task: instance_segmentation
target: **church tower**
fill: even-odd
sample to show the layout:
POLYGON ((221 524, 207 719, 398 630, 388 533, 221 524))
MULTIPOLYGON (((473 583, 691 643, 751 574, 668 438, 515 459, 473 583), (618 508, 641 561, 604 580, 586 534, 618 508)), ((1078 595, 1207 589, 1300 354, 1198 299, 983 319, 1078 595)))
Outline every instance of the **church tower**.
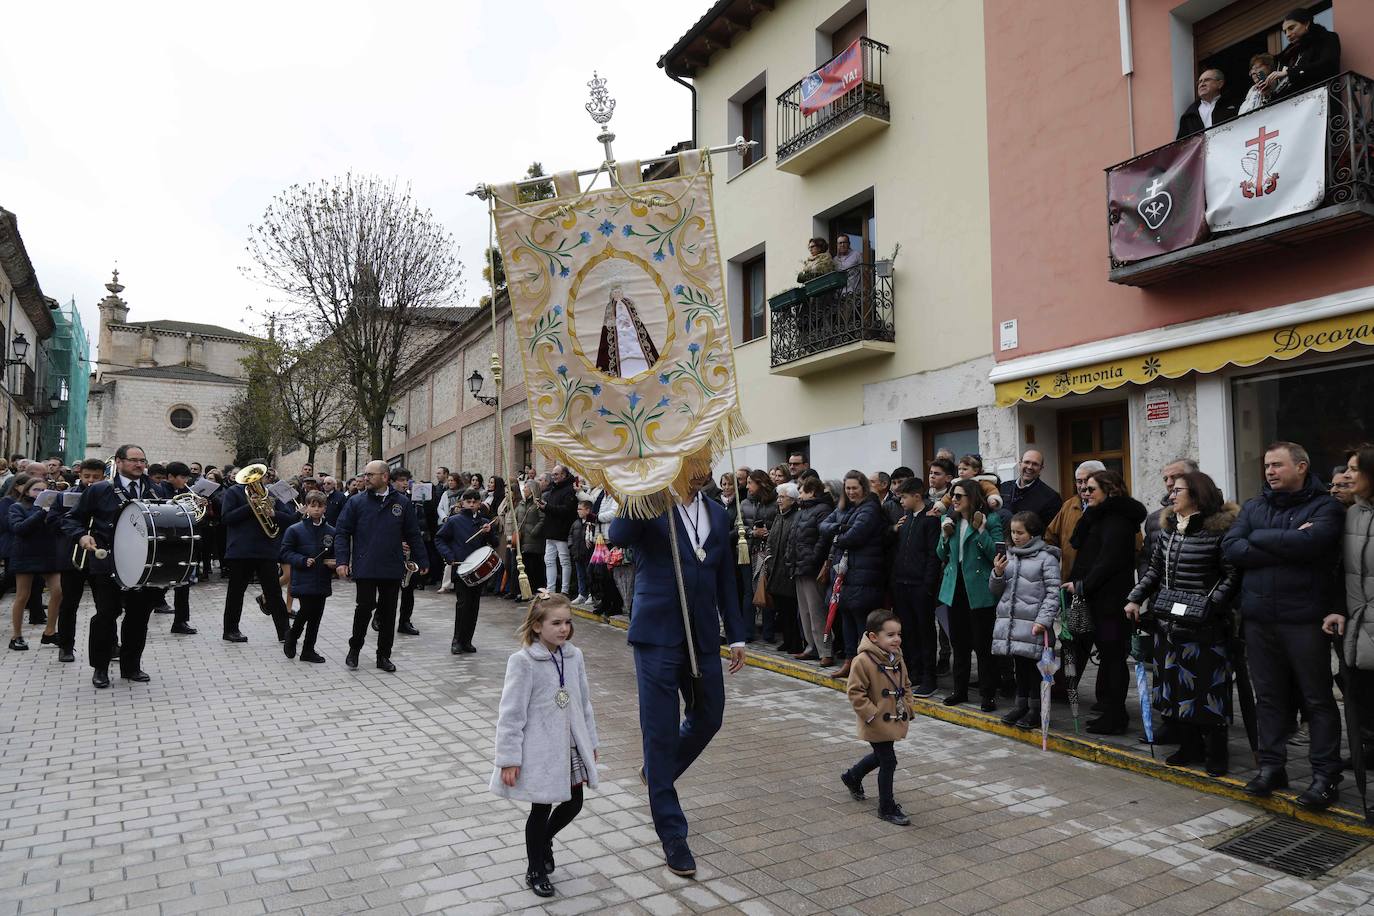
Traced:
POLYGON ((125 323, 129 311, 127 303, 119 295, 126 287, 118 282, 119 273, 117 268, 113 270, 111 282, 104 285, 109 294, 98 305, 100 320, 97 362, 97 380, 102 376, 106 368, 105 363, 113 358, 113 345, 110 323, 125 323))

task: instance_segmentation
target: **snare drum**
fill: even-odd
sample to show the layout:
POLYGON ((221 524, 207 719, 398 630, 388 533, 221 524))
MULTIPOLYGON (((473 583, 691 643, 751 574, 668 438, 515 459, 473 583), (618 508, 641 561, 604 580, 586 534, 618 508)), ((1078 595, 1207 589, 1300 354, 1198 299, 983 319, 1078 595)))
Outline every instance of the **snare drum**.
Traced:
POLYGON ((124 589, 175 587, 186 583, 195 568, 196 556, 195 544, 199 536, 195 534, 193 513, 180 502, 152 502, 132 499, 123 506, 116 520, 112 550, 116 579, 124 589))
POLYGON ((481 546, 476 549, 463 561, 457 567, 456 574, 467 586, 478 586, 502 569, 502 560, 490 546, 481 546))

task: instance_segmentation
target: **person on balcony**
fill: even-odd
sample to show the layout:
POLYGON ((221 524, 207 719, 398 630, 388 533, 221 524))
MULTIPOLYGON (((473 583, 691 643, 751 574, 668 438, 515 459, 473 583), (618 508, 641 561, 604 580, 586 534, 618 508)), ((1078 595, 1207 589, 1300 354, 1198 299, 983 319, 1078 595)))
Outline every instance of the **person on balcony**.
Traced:
POLYGON ((834 260, 836 270, 847 272, 847 278, 845 290, 846 294, 858 288, 861 280, 860 271, 850 269, 856 267, 862 263, 862 253, 852 250, 850 237, 842 232, 836 240, 836 250, 834 260))
POLYGON ((835 261, 829 253, 829 244, 824 238, 811 238, 808 243, 809 257, 803 262, 802 269, 797 276, 797 283, 804 283, 833 272, 837 269, 835 261))
POLYGON ((1266 86, 1273 92, 1276 99, 1293 95, 1335 77, 1340 71, 1340 40, 1338 35, 1313 20, 1312 14, 1305 9, 1299 8, 1286 14, 1280 24, 1289 44, 1277 56, 1278 69, 1266 79, 1266 86))
POLYGON ((1198 77, 1197 88, 1198 99, 1190 105, 1180 118, 1176 140, 1204 130, 1237 117, 1239 105, 1224 98, 1225 76, 1221 70, 1212 68, 1203 71, 1198 77))
POLYGON ((1287 87, 1281 79, 1271 85, 1269 81, 1277 66, 1274 57, 1268 54, 1257 54, 1250 59, 1249 75, 1253 83, 1239 109, 1240 116, 1246 114, 1273 101, 1287 87))

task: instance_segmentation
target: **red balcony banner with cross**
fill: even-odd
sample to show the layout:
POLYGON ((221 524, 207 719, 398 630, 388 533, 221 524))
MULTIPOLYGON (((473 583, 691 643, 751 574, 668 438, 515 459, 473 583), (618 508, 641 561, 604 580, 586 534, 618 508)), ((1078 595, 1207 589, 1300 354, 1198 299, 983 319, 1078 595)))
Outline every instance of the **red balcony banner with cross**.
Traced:
POLYGON ((1214 231, 1244 228, 1318 207, 1325 195, 1326 141, 1328 90, 1323 86, 1298 96, 1270 105, 1219 126, 1206 133, 1206 172, 1207 222, 1214 231))
POLYGON ((1199 135, 1152 151, 1110 171, 1108 177, 1110 251, 1114 261, 1121 264, 1130 263, 1193 245, 1207 238, 1205 183, 1204 177, 1205 153, 1202 136, 1199 135))
POLYGON ((817 70, 808 75, 801 83, 801 112, 805 115, 811 115, 821 110, 861 84, 864 78, 863 58, 860 39, 855 39, 846 49, 817 70))

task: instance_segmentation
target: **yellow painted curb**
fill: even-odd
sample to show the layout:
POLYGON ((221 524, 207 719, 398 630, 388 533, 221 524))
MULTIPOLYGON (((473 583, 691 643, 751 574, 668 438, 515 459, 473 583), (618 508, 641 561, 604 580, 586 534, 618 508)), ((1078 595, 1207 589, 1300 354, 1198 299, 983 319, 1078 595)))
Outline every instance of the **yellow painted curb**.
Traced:
MULTIPOLYGON (((1051 731, 1047 744, 1049 750, 1248 804, 1313 825, 1363 837, 1374 837, 1374 824, 1366 823, 1358 810, 1336 806, 1321 812, 1310 811, 1295 804, 1294 795, 1287 794, 1256 798, 1244 793, 1242 781, 1232 777, 1212 777, 1198 771, 1167 766, 1163 761, 1081 736, 1051 731)), ((918 713, 942 721, 990 733, 1035 746, 1041 745, 1041 732, 1024 730, 1003 724, 998 716, 960 707, 946 707, 939 700, 913 699, 913 706, 918 713)), ((810 667, 765 656, 747 654, 748 665, 842 692, 847 689, 846 683, 810 667)), ((578 617, 626 631, 629 622, 620 617, 608 618, 575 607, 572 612, 578 617)), ((721 648, 721 658, 729 658, 729 648, 721 648)), ((1354 790, 1353 784, 1347 787, 1347 795, 1354 790)))

